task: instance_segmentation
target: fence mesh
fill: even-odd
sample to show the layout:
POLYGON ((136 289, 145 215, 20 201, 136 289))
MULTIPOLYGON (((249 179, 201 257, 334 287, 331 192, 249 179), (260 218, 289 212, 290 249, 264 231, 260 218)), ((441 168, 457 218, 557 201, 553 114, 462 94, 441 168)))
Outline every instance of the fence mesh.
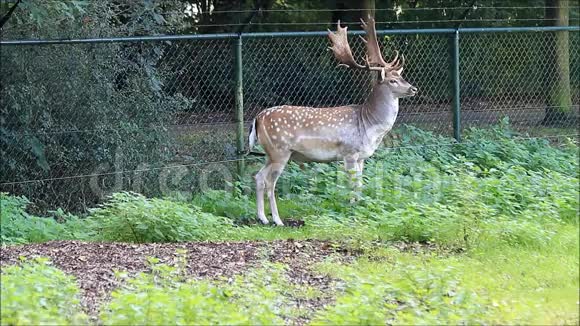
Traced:
POLYGON ((499 119, 505 116, 509 117, 512 124, 520 129, 532 132, 546 120, 556 120, 554 126, 563 128, 562 132, 568 132, 566 126, 574 131, 576 121, 574 117, 578 115, 580 68, 578 50, 580 46, 578 33, 566 33, 568 44, 562 44, 562 39, 557 37, 561 32, 552 32, 548 33, 518 33, 472 34, 463 35, 461 41, 461 104, 463 127, 484 126, 496 123, 499 119), (563 48, 569 54, 565 64, 569 70, 569 91, 571 103, 557 99, 554 93, 564 87, 559 81, 556 62, 558 48, 563 48), (557 112, 569 112, 569 113, 557 118, 557 112))
MULTIPOLYGON (((1 136, 2 171, 0 190, 27 196, 44 208, 84 209, 100 201, 110 191, 131 190, 153 195, 179 191, 194 193, 204 183, 222 184, 235 173, 235 161, 240 158, 236 148, 234 39, 197 39, 193 40, 44 45, 2 46, 0 72, 2 79, 0 89, 2 101, 1 136)), ((525 32, 521 33, 482 33, 462 34, 460 42, 461 110, 463 128, 491 126, 506 115, 519 129, 545 136, 545 121, 552 129, 551 134, 576 135, 580 82, 579 33, 557 32, 525 32), (569 72, 569 97, 562 96, 563 69, 569 72)), ((287 38, 243 38, 244 116, 246 131, 253 117, 262 109, 281 104, 328 106, 362 103, 370 90, 371 77, 368 73, 337 67, 328 47, 327 37, 296 37, 287 38)), ((388 58, 396 48, 406 56, 404 77, 419 89, 418 96, 401 100, 400 113, 391 138, 386 140, 386 146, 396 146, 397 129, 403 124, 410 124, 448 136, 452 136, 451 36, 446 34, 409 34, 381 37, 383 53, 388 58)), ((358 38, 350 37, 351 45, 356 58, 364 57, 364 46, 358 38)))

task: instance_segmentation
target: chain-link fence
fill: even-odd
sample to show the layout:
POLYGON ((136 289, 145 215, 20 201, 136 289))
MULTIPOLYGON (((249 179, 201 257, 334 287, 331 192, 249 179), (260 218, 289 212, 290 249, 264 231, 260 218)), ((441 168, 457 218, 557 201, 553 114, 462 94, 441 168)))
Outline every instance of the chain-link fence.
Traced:
MULTIPOLYGON (((242 157, 236 142, 242 137, 247 146, 247 130, 252 119, 261 109, 282 104, 317 106, 331 106, 363 102, 370 89, 371 77, 368 73, 339 68, 327 48, 329 44, 324 33, 270 33, 235 35, 165 37, 49 42, 3 41, 1 56, 2 95, 1 140, 2 170, 0 190, 32 198, 42 208, 82 209, 92 206, 110 191, 132 190, 151 195, 166 195, 177 191, 194 192, 205 185, 223 186, 223 180, 235 180, 236 166, 242 157), (236 106, 236 88, 242 88, 243 107, 236 106), (236 44, 242 45, 241 61, 236 59, 236 44), (237 83, 236 68, 242 73, 241 84, 237 83), (243 123, 246 134, 240 135, 237 127, 243 123), (243 108, 243 122, 236 117, 243 108)), ((543 136, 548 125, 554 135, 577 135, 580 80, 580 35, 576 26, 564 30, 541 28, 508 30, 442 30, 384 31, 381 40, 384 56, 390 56, 396 48, 406 56, 404 77, 419 89, 419 96, 402 100, 398 120, 387 146, 392 145, 402 124, 410 124, 451 137, 454 133, 454 112, 460 112, 458 128, 491 126, 507 115, 516 127, 533 135, 543 136), (460 107, 454 106, 453 72, 459 72, 460 107), (460 45, 458 62, 453 57, 454 43, 460 45), (455 35, 460 36, 458 44, 453 42, 455 35)), ((350 37, 355 57, 363 58, 364 46, 358 38, 350 37)), ((253 173, 251 166, 246 172, 246 178, 253 173)), ((246 163, 257 158, 245 157, 246 163)))

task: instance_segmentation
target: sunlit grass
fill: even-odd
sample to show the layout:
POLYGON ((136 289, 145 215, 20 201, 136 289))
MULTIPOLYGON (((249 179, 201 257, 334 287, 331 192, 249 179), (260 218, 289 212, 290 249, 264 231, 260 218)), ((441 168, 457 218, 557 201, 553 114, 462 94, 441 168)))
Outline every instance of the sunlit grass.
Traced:
POLYGON ((503 246, 482 249, 464 254, 440 255, 435 252, 419 253, 400 252, 388 247, 369 249, 366 256, 351 264, 339 264, 335 262, 322 263, 315 268, 320 272, 344 280, 347 288, 337 297, 337 305, 331 306, 318 313, 317 322, 325 324, 360 321, 358 306, 366 302, 373 302, 378 298, 386 298, 384 302, 365 308, 366 315, 375 315, 376 320, 391 320, 395 323, 434 323, 445 324, 457 322, 456 318, 473 323, 512 324, 577 324, 579 319, 578 310, 579 290, 577 227, 563 227, 556 238, 544 249, 518 248, 503 246), (453 301, 460 295, 465 297, 461 303, 453 301), (388 303, 388 298, 397 304, 388 303))

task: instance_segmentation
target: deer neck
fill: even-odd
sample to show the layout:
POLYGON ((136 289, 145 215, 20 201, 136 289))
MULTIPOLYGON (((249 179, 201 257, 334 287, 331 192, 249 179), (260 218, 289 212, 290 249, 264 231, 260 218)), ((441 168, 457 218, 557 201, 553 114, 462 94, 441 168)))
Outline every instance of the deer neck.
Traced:
POLYGON ((387 87, 382 87, 378 84, 373 87, 373 88, 369 96, 361 108, 360 113, 360 124, 365 132, 372 131, 372 134, 383 134, 389 131, 392 127, 397 117, 399 109, 399 101, 387 87))

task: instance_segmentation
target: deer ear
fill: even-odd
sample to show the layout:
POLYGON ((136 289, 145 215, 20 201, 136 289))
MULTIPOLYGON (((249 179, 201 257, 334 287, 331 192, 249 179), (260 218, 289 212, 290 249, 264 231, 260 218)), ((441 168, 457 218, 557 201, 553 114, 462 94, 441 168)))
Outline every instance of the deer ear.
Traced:
POLYGON ((401 75, 403 71, 403 67, 399 68, 401 69, 393 70, 396 72, 400 75, 401 75))

